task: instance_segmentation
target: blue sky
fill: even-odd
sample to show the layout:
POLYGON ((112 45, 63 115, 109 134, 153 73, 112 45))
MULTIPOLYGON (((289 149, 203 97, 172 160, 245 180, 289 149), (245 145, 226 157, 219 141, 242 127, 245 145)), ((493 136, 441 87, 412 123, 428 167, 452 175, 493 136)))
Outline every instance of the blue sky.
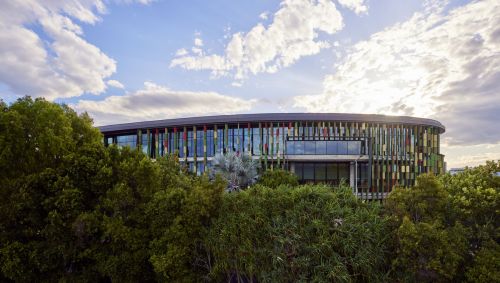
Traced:
POLYGON ((438 119, 448 128, 441 144, 449 167, 475 165, 491 159, 500 159, 500 29, 500 3, 492 0, 479 1, 317 0, 247 1, 80 0, 64 1, 37 0, 17 0, 0 3, 0 96, 8 103, 25 94, 71 105, 80 112, 89 112, 97 125, 144 120, 200 115, 258 112, 351 112, 414 116, 438 119))

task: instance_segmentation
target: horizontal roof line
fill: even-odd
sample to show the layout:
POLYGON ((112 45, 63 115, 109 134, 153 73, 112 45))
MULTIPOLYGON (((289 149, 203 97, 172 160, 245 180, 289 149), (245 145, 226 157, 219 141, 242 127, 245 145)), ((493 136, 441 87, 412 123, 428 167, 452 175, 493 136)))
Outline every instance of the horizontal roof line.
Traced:
POLYGON ((260 113, 258 114, 241 114, 227 115, 205 116, 157 120, 107 125, 98 127, 102 133, 106 133, 139 129, 150 128, 161 128, 179 126, 216 124, 228 123, 259 122, 277 122, 300 121, 335 121, 358 122, 381 123, 396 123, 434 126, 440 128, 441 133, 445 132, 445 127, 438 121, 431 119, 406 116, 394 116, 375 114, 330 113, 260 113))

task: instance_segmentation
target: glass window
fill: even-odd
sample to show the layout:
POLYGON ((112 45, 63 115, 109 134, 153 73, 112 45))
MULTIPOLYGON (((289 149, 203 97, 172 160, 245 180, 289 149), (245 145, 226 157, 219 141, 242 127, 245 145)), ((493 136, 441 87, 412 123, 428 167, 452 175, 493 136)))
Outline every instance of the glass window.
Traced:
POLYGON ((197 175, 199 176, 203 174, 204 170, 205 170, 204 165, 202 162, 198 162, 197 165, 197 175))
POLYGON ((180 157, 184 157, 184 142, 183 133, 181 132, 179 133, 178 134, 178 148, 177 150, 179 151, 179 155, 180 157))
POLYGON ((193 157, 194 155, 195 146, 194 145, 193 133, 190 129, 187 134, 187 156, 189 157, 193 157))
POLYGON ((253 135, 252 139, 253 155, 260 155, 260 144, 261 142, 260 137, 259 128, 253 128, 252 131, 252 135, 253 135))
POLYGON ((148 144, 148 136, 147 131, 146 133, 142 133, 142 141, 141 139, 142 149, 143 153, 147 154, 148 144))
POLYGON ((301 180, 303 179, 303 164, 301 163, 295 163, 295 173, 300 181, 301 180))
POLYGON ((334 163, 330 163, 328 164, 327 165, 327 180, 337 180, 338 178, 338 164, 334 163))
POLYGON ((295 146, 294 148, 295 150, 295 154, 300 155, 304 154, 304 142, 302 141, 296 141, 294 142, 295 146))
POLYGON ((303 166, 303 179, 306 180, 313 180, 314 178, 314 164, 312 163, 304 163, 303 166))
POLYGON ((286 148, 287 152, 285 153, 289 154, 293 154, 291 155, 295 154, 295 143, 297 142, 291 141, 287 141, 286 148))
POLYGON ((358 155, 360 154, 361 144, 360 146, 360 141, 351 141, 349 142, 348 143, 348 154, 351 155, 358 155))
MULTIPOLYGON (((123 147, 128 146, 131 148, 135 148, 137 143, 137 135, 133 134, 135 135, 129 135, 117 136, 116 138, 116 142, 119 147, 123 147)), ((108 138, 108 143, 112 144, 112 138, 108 138), (109 142, 109 139, 111 139, 111 142, 109 142)))
POLYGON ((315 180, 318 181, 324 181, 326 178, 326 164, 318 163, 319 164, 315 164, 315 180))
POLYGON ((214 156, 214 135, 213 130, 207 130, 207 156, 214 156))
POLYGON ((337 143, 338 147, 337 147, 338 149, 338 153, 336 154, 344 155, 348 154, 348 146, 346 141, 338 141, 337 143))
POLYGON ((338 175, 340 180, 345 180, 347 183, 349 180, 349 164, 343 163, 339 163, 338 166, 338 175))
POLYGON ((323 155, 325 155, 327 151, 326 146, 327 142, 325 141, 316 141, 316 154, 323 155))
POLYGON ((327 154, 331 155, 338 154, 337 143, 336 141, 330 141, 328 142, 327 143, 327 154))
POLYGON ((243 140, 241 141, 243 146, 243 151, 246 152, 248 151, 250 143, 250 133, 248 128, 245 128, 243 132, 243 140))
POLYGON ((218 153, 222 153, 224 149, 224 130, 222 129, 218 129, 217 132, 217 147, 216 152, 218 153))
POLYGON ((304 154, 308 155, 313 154, 311 155, 315 154, 315 142, 313 141, 305 141, 304 144, 305 145, 304 150, 304 154))
POLYGON ((204 156, 204 149, 203 145, 204 137, 204 131, 197 131, 197 142, 196 149, 198 158, 199 157, 204 156))
POLYGON ((174 148, 175 144, 174 140, 175 140, 177 133, 174 134, 172 131, 169 135, 169 145, 168 143, 169 148, 169 152, 173 154, 175 154, 178 149, 179 148, 174 148))

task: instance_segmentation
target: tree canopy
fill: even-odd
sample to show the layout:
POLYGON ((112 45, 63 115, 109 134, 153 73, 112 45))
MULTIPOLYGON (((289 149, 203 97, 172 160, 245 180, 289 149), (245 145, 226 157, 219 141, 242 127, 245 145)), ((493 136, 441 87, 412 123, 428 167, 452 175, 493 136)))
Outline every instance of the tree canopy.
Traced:
POLYGON ((500 162, 490 162, 456 175, 420 175, 414 188, 396 188, 384 202, 365 202, 356 198, 347 186, 331 187, 324 185, 298 185, 296 177, 284 170, 265 171, 256 185, 257 165, 250 159, 235 154, 220 159, 213 176, 197 176, 187 173, 176 156, 166 156, 152 160, 136 149, 104 145, 102 136, 87 114, 78 114, 67 106, 25 97, 9 105, 0 101, 0 282, 187 282, 200 281, 257 282, 325 281, 342 282, 500 282, 500 178, 494 174, 500 171, 500 162))

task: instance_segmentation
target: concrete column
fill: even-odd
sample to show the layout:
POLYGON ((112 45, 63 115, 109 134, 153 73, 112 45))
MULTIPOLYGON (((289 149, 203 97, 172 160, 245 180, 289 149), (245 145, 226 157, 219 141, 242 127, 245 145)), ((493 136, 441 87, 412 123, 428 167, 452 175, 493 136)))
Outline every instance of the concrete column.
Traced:
POLYGON ((295 164, 296 163, 292 162, 290 164, 290 172, 295 174, 295 164))

